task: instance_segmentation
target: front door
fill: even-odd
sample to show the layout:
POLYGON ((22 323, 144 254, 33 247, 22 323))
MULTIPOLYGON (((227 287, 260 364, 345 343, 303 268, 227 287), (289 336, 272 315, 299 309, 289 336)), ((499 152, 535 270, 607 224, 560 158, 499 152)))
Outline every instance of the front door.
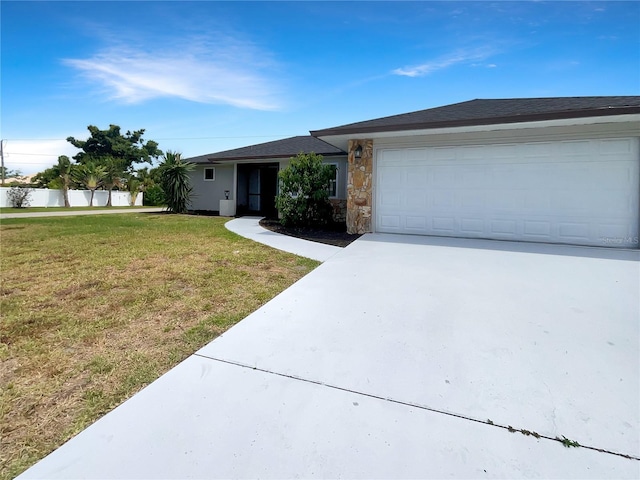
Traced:
POLYGON ((267 164, 248 164, 238 165, 237 206, 237 211, 239 215, 245 214, 260 215, 272 218, 277 218, 277 210, 275 206, 275 197, 277 193, 279 164, 275 163, 267 164))
POLYGON ((260 182, 261 186, 260 197, 260 205, 261 203, 260 213, 270 218, 277 218, 278 215, 275 203, 275 196, 277 195, 278 177, 278 165, 261 168, 260 171, 260 182))

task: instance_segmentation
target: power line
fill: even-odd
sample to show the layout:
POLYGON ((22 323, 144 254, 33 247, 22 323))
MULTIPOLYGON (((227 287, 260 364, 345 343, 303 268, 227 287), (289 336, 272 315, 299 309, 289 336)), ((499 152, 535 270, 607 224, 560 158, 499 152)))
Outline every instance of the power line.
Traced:
POLYGON ((10 152, 6 152, 7 156, 17 155, 30 156, 55 156, 60 154, 44 153, 30 153, 10 152))
MULTIPOLYGON (((204 140, 227 139, 232 139, 239 138, 237 139, 248 138, 262 138, 283 137, 287 137, 294 136, 297 134, 275 134, 271 135, 255 135, 233 136, 222 136, 200 137, 163 137, 151 139, 155 141, 160 140, 204 140)), ((66 141, 66 138, 52 138, 48 139, 38 138, 12 138, 6 140, 19 141, 66 141)))

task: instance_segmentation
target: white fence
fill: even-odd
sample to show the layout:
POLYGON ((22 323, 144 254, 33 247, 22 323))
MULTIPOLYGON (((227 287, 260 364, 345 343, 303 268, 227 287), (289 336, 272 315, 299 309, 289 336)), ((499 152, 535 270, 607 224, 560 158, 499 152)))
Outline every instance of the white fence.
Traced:
MULTIPOLYGON (((64 207, 64 200, 62 190, 52 189, 32 189, 29 203, 31 207, 64 207)), ((89 190, 68 190, 69 202, 72 207, 88 207, 90 203, 91 193, 89 190)), ((130 192, 112 191, 112 206, 129 206, 131 197, 130 192)), ((106 206, 109 191, 97 190, 94 195, 93 206, 106 206)), ((0 187, 0 207, 12 207, 11 202, 8 201, 7 194, 11 188, 7 187, 0 187)), ((143 194, 141 191, 136 198, 135 206, 143 206, 143 194)))

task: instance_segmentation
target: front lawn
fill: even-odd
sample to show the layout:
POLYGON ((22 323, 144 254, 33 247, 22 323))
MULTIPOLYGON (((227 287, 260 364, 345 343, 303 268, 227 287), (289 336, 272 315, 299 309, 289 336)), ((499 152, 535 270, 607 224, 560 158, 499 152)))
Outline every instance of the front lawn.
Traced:
POLYGON ((287 254, 236 236, 224 229, 225 218, 130 213, 126 215, 111 215, 3 220, 0 229, 1 254, 0 323, 0 479, 12 478, 210 341, 317 266, 317 262, 287 254))

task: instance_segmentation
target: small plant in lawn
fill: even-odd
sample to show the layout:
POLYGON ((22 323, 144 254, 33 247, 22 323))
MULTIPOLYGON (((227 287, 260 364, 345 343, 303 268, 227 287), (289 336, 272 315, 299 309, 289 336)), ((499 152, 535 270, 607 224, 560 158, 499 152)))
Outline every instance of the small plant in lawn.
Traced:
POLYGON ((7 197, 9 201, 13 208, 25 208, 30 206, 31 196, 33 189, 25 187, 13 186, 7 193, 7 197))
POLYGON ((276 198, 276 205, 281 215, 281 223, 285 226, 324 226, 330 223, 332 219, 332 208, 328 200, 328 189, 330 182, 334 175, 333 166, 322 163, 322 156, 314 153, 306 154, 300 153, 291 159, 290 165, 279 172, 280 182, 280 191, 276 198))

